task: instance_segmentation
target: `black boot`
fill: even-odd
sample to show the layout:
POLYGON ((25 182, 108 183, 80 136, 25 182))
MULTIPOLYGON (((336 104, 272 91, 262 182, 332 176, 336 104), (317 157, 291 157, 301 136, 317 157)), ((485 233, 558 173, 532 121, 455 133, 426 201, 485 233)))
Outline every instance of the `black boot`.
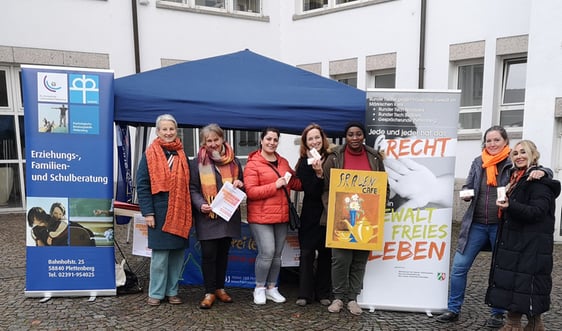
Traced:
POLYGON ((459 315, 460 314, 449 311, 437 317, 436 320, 441 323, 445 323, 454 322, 458 320, 459 319, 459 315))

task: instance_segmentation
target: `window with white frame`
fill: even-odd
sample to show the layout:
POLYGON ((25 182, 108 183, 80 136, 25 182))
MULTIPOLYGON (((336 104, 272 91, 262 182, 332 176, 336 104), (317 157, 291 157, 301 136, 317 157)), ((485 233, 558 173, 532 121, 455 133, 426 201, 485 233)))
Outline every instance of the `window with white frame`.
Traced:
POLYGON ((369 71, 367 74, 367 88, 395 88, 395 77, 396 79, 395 69, 390 69, 386 70, 379 70, 369 71))
POLYGON ((314 10, 319 11, 327 9, 345 9, 356 6, 349 6, 347 5, 357 4, 357 6, 360 6, 372 4, 378 4, 384 1, 378 0, 298 0, 302 2, 302 11, 305 12, 314 10))
POLYGON ((245 131, 235 130, 233 132, 234 140, 234 147, 235 154, 240 160, 243 165, 246 165, 248 155, 259 148, 260 138, 260 132, 254 131, 245 131))
POLYGON ((260 13, 261 11, 260 4, 260 0, 233 0, 234 2, 234 11, 242 11, 247 12, 260 13))
POLYGON ((339 82, 350 86, 357 87, 357 74, 355 73, 347 73, 349 74, 333 75, 331 78, 339 82))
POLYGON ((461 92, 459 120, 458 126, 460 130, 480 129, 481 125, 482 102, 483 86, 483 70, 484 66, 482 62, 478 63, 462 64, 458 65, 457 78, 457 87, 461 92))
POLYGON ((328 0, 303 0, 303 11, 307 11, 322 8, 324 8, 328 6, 328 0))
POLYGON ((21 208, 23 205, 23 191, 25 175, 25 151, 23 109, 21 78, 21 72, 19 66, 0 66, 0 209, 21 208))
POLYGON ((500 125, 501 125, 507 128, 512 127, 523 127, 523 121, 526 83, 527 59, 525 56, 524 58, 513 58, 504 60, 503 66, 502 87, 500 110, 500 125))
POLYGON ((178 128, 178 136, 182 142, 185 154, 188 158, 192 158, 196 156, 198 151, 199 142, 197 138, 196 128, 178 128))
POLYGON ((225 0, 195 0, 195 5, 200 6, 210 7, 215 8, 225 8, 225 0))
POLYGON ((193 7, 199 8, 200 10, 207 9, 215 11, 216 10, 226 12, 238 12, 257 13, 261 13, 261 0, 161 0, 161 2, 171 2, 183 4, 188 8, 193 7))

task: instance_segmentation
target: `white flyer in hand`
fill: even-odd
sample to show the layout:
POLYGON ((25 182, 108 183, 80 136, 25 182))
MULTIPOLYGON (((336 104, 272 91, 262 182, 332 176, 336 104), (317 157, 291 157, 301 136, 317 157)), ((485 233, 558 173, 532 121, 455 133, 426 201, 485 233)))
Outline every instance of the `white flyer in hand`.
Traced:
POLYGON ((289 183, 290 180, 292 176, 290 172, 286 172, 284 175, 284 177, 287 183, 289 183))
POLYGON ((311 153, 312 157, 307 159, 307 164, 310 165, 316 160, 320 160, 321 158, 320 154, 319 153, 316 149, 317 148, 311 148, 310 151, 310 155, 311 153))
POLYGON ((232 216, 236 211, 241 202, 246 198, 246 194, 241 190, 235 187, 229 182, 225 182, 215 198, 211 204, 212 211, 226 221, 229 221, 232 216))

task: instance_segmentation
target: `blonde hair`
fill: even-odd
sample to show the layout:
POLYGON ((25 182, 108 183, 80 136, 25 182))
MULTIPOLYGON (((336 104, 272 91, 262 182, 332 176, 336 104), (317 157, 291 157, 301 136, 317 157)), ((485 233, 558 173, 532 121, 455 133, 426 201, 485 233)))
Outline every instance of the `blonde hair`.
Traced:
POLYGON ((221 138, 224 140, 224 131, 219 125, 215 123, 212 123, 207 125, 201 129, 199 134, 200 138, 200 145, 203 146, 205 145, 205 141, 207 137, 210 133, 215 133, 221 138))
POLYGON ((527 163, 527 168, 534 165, 538 165, 538 161, 540 157, 540 154, 537 149, 536 144, 529 140, 522 140, 515 144, 515 145, 511 152, 511 156, 513 164, 514 168, 515 167, 515 163, 513 161, 514 156, 514 152, 518 152, 517 150, 517 146, 521 145, 521 148, 526 152, 524 153, 528 156, 527 163))

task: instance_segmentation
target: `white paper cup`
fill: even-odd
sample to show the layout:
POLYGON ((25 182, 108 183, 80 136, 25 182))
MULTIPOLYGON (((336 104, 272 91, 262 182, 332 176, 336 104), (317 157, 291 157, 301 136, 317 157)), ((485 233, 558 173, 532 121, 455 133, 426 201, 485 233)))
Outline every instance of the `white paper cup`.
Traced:
POLYGON ((506 199, 506 188, 504 187, 497 187, 497 201, 504 202, 506 199))

